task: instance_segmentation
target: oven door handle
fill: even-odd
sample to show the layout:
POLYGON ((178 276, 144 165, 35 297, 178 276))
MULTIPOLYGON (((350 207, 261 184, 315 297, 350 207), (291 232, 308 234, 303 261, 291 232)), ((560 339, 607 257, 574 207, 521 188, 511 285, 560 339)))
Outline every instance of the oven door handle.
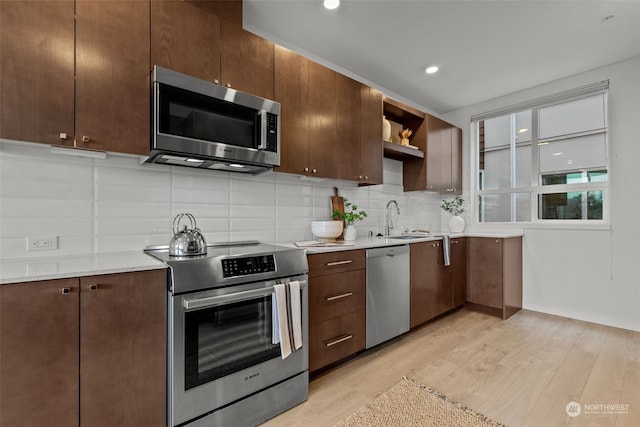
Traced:
MULTIPOLYGON (((200 309, 202 308, 218 306, 259 297, 268 296, 274 292, 273 286, 245 291, 222 295, 186 300, 183 301, 183 305, 186 310, 200 309)), ((306 281, 300 281, 301 288, 306 286, 306 281)))

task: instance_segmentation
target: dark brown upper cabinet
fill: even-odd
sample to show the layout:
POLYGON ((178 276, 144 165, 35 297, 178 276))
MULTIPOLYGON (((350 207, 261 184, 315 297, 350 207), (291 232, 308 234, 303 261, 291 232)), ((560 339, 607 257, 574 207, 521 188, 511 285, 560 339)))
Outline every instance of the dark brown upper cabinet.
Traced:
POLYGON ((197 3, 203 2, 167 1, 161 1, 151 0, 151 66, 156 65, 209 81, 220 81, 220 63, 221 51, 220 18, 210 11, 199 7, 197 3))
POLYGON ((148 61, 149 53, 149 2, 79 0, 75 2, 63 0, 52 2, 14 1, 0 3, 0 28, 2 75, 2 106, 0 116, 0 137, 10 139, 82 148, 137 154, 149 154, 150 77, 148 61))
POLYGON ((281 103, 281 164, 276 171, 317 177, 355 181, 362 185, 382 183, 382 161, 381 128, 381 93, 280 46, 275 46, 275 99, 281 103))
POLYGON ((270 99, 274 99, 274 45, 269 41, 244 30, 242 26, 241 1, 207 1, 151 0, 151 65, 159 65, 192 76, 227 86, 244 92, 270 99))
POLYGON ((0 138, 51 144, 73 146, 74 126, 74 0, 61 1, 0 1, 0 94, 0 138), (61 135, 67 134, 67 139, 61 139, 61 135))

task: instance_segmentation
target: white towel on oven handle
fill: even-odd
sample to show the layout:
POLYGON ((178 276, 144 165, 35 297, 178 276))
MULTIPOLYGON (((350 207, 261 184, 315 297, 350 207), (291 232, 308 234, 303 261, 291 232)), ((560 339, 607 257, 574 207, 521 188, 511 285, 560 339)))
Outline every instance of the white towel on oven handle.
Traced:
POLYGON ((292 353, 291 338, 289 332, 289 322, 287 298, 288 290, 286 284, 274 284, 274 296, 276 301, 277 323, 274 324, 274 329, 277 325, 280 341, 280 346, 282 359, 284 359, 292 353))
POLYGON ((302 346, 302 324, 301 301, 300 281, 290 281, 288 284, 290 298, 289 299, 291 311, 291 316, 290 320, 293 333, 293 343, 294 351, 300 349, 302 346))

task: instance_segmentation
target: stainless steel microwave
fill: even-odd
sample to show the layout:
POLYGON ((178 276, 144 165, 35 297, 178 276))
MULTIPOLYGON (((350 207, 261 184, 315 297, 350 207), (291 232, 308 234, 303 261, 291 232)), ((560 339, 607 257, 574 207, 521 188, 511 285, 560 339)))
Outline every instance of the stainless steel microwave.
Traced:
POLYGON ((267 171, 280 164, 280 103, 160 67, 156 65, 153 70, 153 111, 151 153, 145 162, 256 174, 267 171))

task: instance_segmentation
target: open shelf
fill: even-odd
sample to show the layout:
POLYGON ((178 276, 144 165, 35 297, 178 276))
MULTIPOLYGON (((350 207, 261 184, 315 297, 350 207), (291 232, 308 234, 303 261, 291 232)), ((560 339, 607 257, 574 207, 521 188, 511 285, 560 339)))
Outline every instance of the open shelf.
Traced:
POLYGON ((384 141, 384 156, 388 158, 399 160, 420 159, 424 159, 424 152, 421 150, 403 146, 396 144, 391 143, 384 141))

